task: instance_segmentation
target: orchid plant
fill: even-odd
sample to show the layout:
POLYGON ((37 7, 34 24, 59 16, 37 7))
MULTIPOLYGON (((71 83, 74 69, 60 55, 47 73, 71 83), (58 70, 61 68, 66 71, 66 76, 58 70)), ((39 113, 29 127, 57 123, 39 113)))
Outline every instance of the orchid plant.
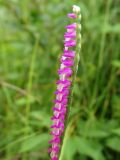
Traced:
POLYGON ((68 118, 69 112, 69 108, 71 104, 72 95, 73 91, 73 88, 77 72, 78 65, 79 61, 79 56, 81 45, 81 33, 80 35, 81 28, 80 19, 81 21, 80 7, 73 5, 73 12, 67 15, 70 20, 72 23, 66 26, 66 31, 64 35, 64 49, 60 59, 60 67, 58 70, 59 79, 56 83, 57 85, 57 89, 55 92, 55 94, 54 107, 52 108, 53 112, 53 117, 50 119, 54 122, 53 123, 51 127, 51 131, 52 139, 48 142, 52 145, 51 146, 49 149, 51 160, 57 160, 59 159, 62 146, 63 142, 64 142, 64 138, 66 127, 67 127, 66 122, 68 118))

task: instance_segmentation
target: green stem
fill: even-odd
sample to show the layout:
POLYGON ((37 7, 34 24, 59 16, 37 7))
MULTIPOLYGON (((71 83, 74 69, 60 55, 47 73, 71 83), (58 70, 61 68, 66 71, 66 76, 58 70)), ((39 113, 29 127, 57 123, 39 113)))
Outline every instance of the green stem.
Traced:
POLYGON ((35 64, 36 52, 38 45, 38 40, 36 39, 35 45, 33 50, 31 62, 29 74, 29 77, 27 89, 28 93, 29 93, 27 97, 26 108, 26 132, 28 132, 29 120, 30 106, 30 96, 29 96, 31 92, 33 80, 34 66, 35 64))
MULTIPOLYGON (((25 132, 25 136, 28 136, 29 134, 29 129, 30 125, 29 121, 30 109, 30 105, 31 101, 30 100, 30 96, 28 95, 30 95, 33 83, 33 78, 34 68, 36 56, 36 53, 38 45, 38 39, 36 38, 35 44, 33 50, 31 60, 30 68, 29 73, 29 77, 28 81, 27 90, 28 94, 26 104, 26 121, 25 132)), ((24 160, 28 159, 28 155, 29 154, 25 153, 24 152, 23 159, 24 160)))
POLYGON ((64 137, 64 142, 61 149, 61 153, 59 159, 59 160, 63 160, 64 152, 67 141, 68 137, 69 139, 69 133, 71 132, 69 132, 71 125, 69 124, 66 129, 66 131, 64 137))
MULTIPOLYGON (((99 83, 101 73, 100 70, 102 67, 103 66, 104 50, 106 39, 106 32, 102 32, 101 39, 100 50, 98 60, 97 71, 96 76, 95 83, 92 96, 91 101, 89 107, 91 109, 92 109, 95 103, 95 100, 97 95, 98 89, 98 84, 99 86, 98 81, 99 83)), ((109 14, 111 4, 112 0, 108 0, 107 3, 105 11, 105 14, 103 24, 104 27, 108 24, 109 14)))

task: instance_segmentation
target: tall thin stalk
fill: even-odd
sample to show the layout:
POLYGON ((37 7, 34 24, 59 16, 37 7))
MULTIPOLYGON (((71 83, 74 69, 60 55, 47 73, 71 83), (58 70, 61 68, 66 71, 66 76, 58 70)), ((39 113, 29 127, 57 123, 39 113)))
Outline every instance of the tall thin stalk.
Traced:
POLYGON ((63 151, 66 140, 69 134, 69 130, 67 127, 68 119, 72 102, 73 93, 73 89, 75 81, 78 68, 79 60, 79 56, 81 45, 81 33, 80 35, 81 26, 80 22, 81 18, 80 9, 78 6, 74 5, 73 8, 73 12, 68 14, 68 18, 73 22, 65 27, 67 31, 64 35, 65 40, 64 41, 64 51, 61 57, 60 62, 61 60, 60 68, 58 71, 59 79, 57 82, 57 89, 55 93, 56 97, 54 101, 53 113, 53 117, 51 119, 53 122, 51 134, 53 139, 49 141, 52 145, 50 149, 49 150, 51 158, 51 160, 58 160, 59 156, 61 160, 62 160, 63 155, 63 151))

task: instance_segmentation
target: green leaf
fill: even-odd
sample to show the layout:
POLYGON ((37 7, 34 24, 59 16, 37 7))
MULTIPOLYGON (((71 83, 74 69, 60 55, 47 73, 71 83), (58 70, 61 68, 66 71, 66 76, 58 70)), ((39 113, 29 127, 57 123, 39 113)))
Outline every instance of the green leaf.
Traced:
POLYGON ((117 135, 120 136, 120 128, 115 128, 117 129, 112 130, 112 134, 113 133, 117 135))
POLYGON ((49 135, 47 134, 43 134, 39 135, 36 135, 29 138, 24 141, 23 142, 21 146, 20 152, 23 152, 30 151, 36 147, 40 146, 39 147, 39 149, 41 149, 47 146, 48 145, 49 135))
POLYGON ((95 128, 90 130, 89 129, 89 133, 88 137, 100 138, 104 138, 109 136, 109 132, 108 134, 106 131, 95 128))
POLYGON ((93 140, 91 141, 83 137, 72 137, 68 139, 65 147, 64 154, 64 159, 67 160, 73 160, 73 155, 74 157, 75 153, 79 152, 79 153, 92 158, 95 160, 104 160, 104 155, 103 157, 101 150, 102 152, 102 148, 101 144, 95 141, 93 143, 93 140))
MULTIPOLYGON (((119 95, 115 94, 116 95, 112 96, 112 102, 111 100, 112 104, 111 102, 113 110, 112 112, 113 116, 114 117, 120 120, 120 99, 119 95)), ((118 123, 118 127, 120 125, 118 123)), ((119 128, 117 127, 115 127, 115 128, 119 128)), ((117 120, 115 121, 117 122, 117 120)), ((119 123, 119 121, 118 122, 119 123)))
POLYGON ((86 137, 93 138, 105 138, 109 136, 110 135, 110 131, 109 133, 105 128, 105 122, 100 121, 96 120, 92 120, 94 121, 89 121, 89 125, 88 122, 83 121, 79 122, 82 123, 78 126, 79 128, 80 135, 84 136, 85 134, 86 137))
POLYGON ((51 122, 50 119, 50 115, 47 113, 41 110, 39 113, 39 111, 35 111, 31 112, 31 116, 34 121, 35 119, 36 124, 38 124, 40 126, 44 126, 49 127, 51 122))
POLYGON ((113 66, 117 68, 120 68, 120 61, 118 60, 113 60, 112 63, 113 66))
POLYGON ((104 160, 104 156, 103 156, 101 151, 102 149, 101 144, 97 142, 94 140, 95 141, 87 139, 83 137, 76 137, 75 140, 77 147, 78 152, 82 154, 86 155, 94 159, 95 160, 104 160))
POLYGON ((104 26, 102 30, 103 32, 108 33, 116 33, 114 34, 119 33, 120 33, 120 24, 113 25, 107 24, 105 25, 104 26))
MULTIPOLYGON (((17 99, 15 103, 17 104, 15 105, 21 106, 25 105, 27 103, 27 99, 24 97, 17 99)), ((30 97, 29 100, 31 104, 35 102, 35 101, 34 97, 30 97)))
POLYGON ((74 138, 72 138, 72 137, 68 139, 66 145, 65 146, 64 155, 64 159, 67 160, 73 160, 73 157, 74 155, 77 151, 77 147, 75 143, 74 138))
POLYGON ((106 144, 108 147, 118 152, 120 152, 120 137, 113 137, 108 139, 107 138, 106 144))

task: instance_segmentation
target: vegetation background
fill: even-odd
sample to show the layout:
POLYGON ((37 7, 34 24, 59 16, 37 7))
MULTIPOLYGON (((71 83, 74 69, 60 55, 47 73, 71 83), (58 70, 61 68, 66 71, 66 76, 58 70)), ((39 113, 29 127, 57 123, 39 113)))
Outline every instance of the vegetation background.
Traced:
POLYGON ((65 31, 64 27, 67 23, 67 19, 66 14, 71 11, 71 6, 74 4, 81 6, 82 18, 82 49, 80 54, 81 60, 79 65, 77 77, 74 89, 73 104, 72 106, 70 120, 68 125, 69 129, 67 140, 64 150, 64 160, 120 160, 120 1, 118 0, 73 0, 0 0, 0 160, 50 160, 49 156, 47 152, 49 136, 50 118, 52 114, 51 109, 54 97, 53 93, 55 90, 55 82, 57 78, 57 70, 59 66, 59 57, 63 49, 63 35, 65 31))

